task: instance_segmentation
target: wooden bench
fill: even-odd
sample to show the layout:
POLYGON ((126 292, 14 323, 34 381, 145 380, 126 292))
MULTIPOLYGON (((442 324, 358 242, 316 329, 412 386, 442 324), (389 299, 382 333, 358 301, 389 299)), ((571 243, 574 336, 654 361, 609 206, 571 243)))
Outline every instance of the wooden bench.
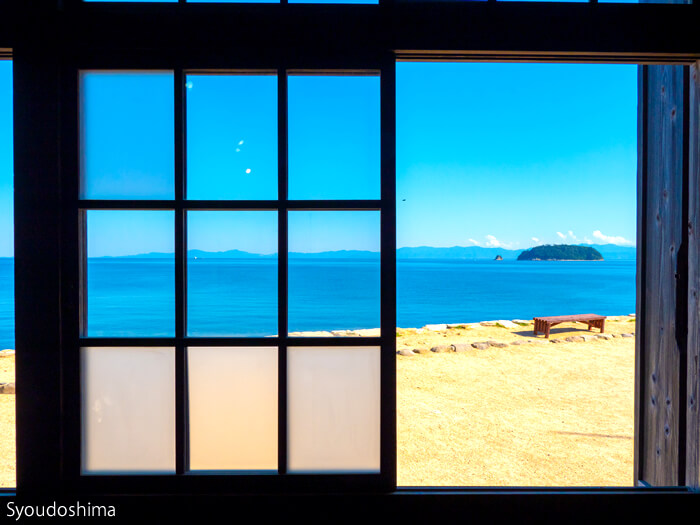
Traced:
POLYGON ((534 322, 534 333, 535 337, 539 333, 544 333, 546 338, 549 338, 551 327, 564 322, 575 322, 586 323, 589 331, 593 327, 600 329, 600 333, 604 333, 604 328, 606 316, 591 314, 579 314, 575 315, 556 316, 544 317, 537 317, 533 318, 534 322))

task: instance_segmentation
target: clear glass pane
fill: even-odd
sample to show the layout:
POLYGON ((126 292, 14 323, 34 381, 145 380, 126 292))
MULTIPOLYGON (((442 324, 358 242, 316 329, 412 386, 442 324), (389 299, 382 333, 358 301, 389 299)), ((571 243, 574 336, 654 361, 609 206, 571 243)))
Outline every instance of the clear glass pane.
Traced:
POLYGON ((81 349, 82 473, 87 474, 150 474, 175 473, 175 353, 173 348, 143 348, 87 347, 81 349))
POLYGON ((188 75, 186 82, 187 110, 187 196, 191 199, 276 199, 278 186, 277 79, 276 75, 188 75))
POLYGON ((288 319, 289 335, 312 336, 349 335, 379 336, 380 321, 380 211, 293 211, 288 214, 289 245, 288 288, 288 319))
POLYGON ((155 72, 83 71, 80 75, 80 127, 81 197, 89 199, 174 199, 174 88, 172 72, 155 72))
POLYGON ((124 211, 88 210, 87 216, 87 290, 88 336, 173 336, 175 307, 174 250, 174 211, 124 211))
POLYGON ((277 233, 278 219, 276 211, 188 211, 188 263, 187 268, 188 290, 188 336, 268 336, 278 334, 277 301, 278 294, 277 233))
POLYGON ((293 75, 288 78, 289 130, 288 150, 289 160, 289 199, 378 199, 380 195, 380 80, 378 76, 311 76, 293 75))
POLYGON ((188 351, 188 394, 190 469, 195 470, 276 470, 278 466, 278 367, 278 349, 274 347, 190 347, 188 351))
POLYGON ((289 3, 296 3, 319 4, 378 4, 380 0, 312 0, 289 0, 289 3))
POLYGON ((288 351, 288 429, 289 433, 288 468, 290 472, 379 472, 380 466, 380 347, 290 347, 288 351))
POLYGON ((189 3, 280 3, 280 0, 185 0, 189 3))
POLYGON ((15 384, 14 283, 13 168, 13 61, 0 59, 0 391, 7 395, 0 395, 0 473, 0 488, 16 488, 16 440, 15 401, 14 388, 15 384))

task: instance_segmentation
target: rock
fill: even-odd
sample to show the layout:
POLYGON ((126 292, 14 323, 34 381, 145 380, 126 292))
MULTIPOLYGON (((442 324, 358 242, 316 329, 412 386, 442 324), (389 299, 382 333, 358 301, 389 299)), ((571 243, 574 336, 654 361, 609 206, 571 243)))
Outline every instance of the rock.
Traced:
POLYGON ((489 340, 488 343, 491 346, 499 348, 505 348, 509 345, 508 344, 496 341, 489 340))
POLYGON ((452 345, 439 345, 432 347, 430 350, 435 353, 437 353, 452 352, 453 350, 452 345))
POLYGON ((333 337, 333 333, 326 331, 303 331, 301 332, 293 332, 289 333, 289 337, 333 337))
POLYGON ((498 320, 497 322, 496 320, 497 326, 504 328, 509 328, 509 329, 518 327, 519 326, 510 321, 506 320, 498 320))
POLYGON ((596 336, 592 334, 584 334, 580 336, 583 340, 583 341, 587 342, 594 341, 596 338, 596 336))
POLYGON ((411 349, 406 348, 398 351, 397 354, 403 356, 414 356, 417 354, 411 349))
POLYGON ((513 323, 520 326, 526 326, 533 323, 533 321, 532 320, 516 319, 515 319, 511 321, 513 322, 513 323))
POLYGON ((469 323, 451 323, 446 325, 447 329, 470 329, 471 327, 469 323))
POLYGON ((414 348, 413 351, 414 353, 421 354, 426 354, 430 353, 430 350, 426 348, 414 348))
POLYGON ((479 323, 481 326, 490 327, 497 326, 498 321, 483 321, 479 323))
POLYGON ((628 314, 629 317, 635 318, 636 316, 636 314, 634 313, 628 314))
POLYGON ((612 333, 614 334, 609 334, 612 335, 613 338, 617 338, 621 336, 618 334, 612 333))
POLYGON ((521 340, 511 341, 510 345, 521 345, 525 343, 525 342, 521 340))
POLYGON ((622 336, 620 337, 627 338, 633 337, 636 335, 632 333, 624 333, 620 335, 622 336))
POLYGON ((3 357, 7 357, 12 356, 15 354, 15 350, 13 349, 2 349, 4 350, 0 351, 0 358, 3 357))
POLYGON ((0 383, 0 394, 15 394, 15 385, 14 381, 9 383, 0 383))
POLYGON ((356 334, 356 335, 366 337, 378 337, 381 335, 380 330, 380 328, 374 328, 370 329, 360 329, 352 331, 356 334))
POLYGON ((453 351, 458 352, 464 352, 472 350, 472 345, 465 343, 456 343, 451 345, 453 349, 453 351))
POLYGON ((501 255, 496 255, 496 256, 494 260, 498 261, 502 261, 503 259, 501 255))
POLYGON ((334 336, 347 336, 351 334, 351 331, 345 330, 332 330, 331 333, 334 336))
POLYGON ((594 337, 598 339, 606 340, 610 340, 614 337, 610 334, 596 334, 594 337))
POLYGON ((430 325, 425 325, 423 328, 427 330, 434 331, 442 331, 447 330, 447 325, 445 324, 428 324, 430 325))
POLYGON ((564 343, 565 341, 562 339, 550 339, 549 342, 552 343, 556 344, 560 343, 564 343))
POLYGON ((582 336, 569 336, 571 337, 566 337, 566 339, 565 340, 569 342, 584 342, 584 340, 582 336))
POLYGON ((487 342, 474 342, 476 343, 472 343, 471 346, 477 349, 483 350, 489 348, 490 344, 487 342))

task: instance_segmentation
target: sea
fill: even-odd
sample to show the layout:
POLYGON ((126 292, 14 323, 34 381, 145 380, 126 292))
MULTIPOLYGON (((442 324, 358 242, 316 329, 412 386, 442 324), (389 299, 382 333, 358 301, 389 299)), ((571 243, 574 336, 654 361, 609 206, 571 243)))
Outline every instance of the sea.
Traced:
MULTIPOLYGON (((626 315, 635 312, 635 260, 594 261, 503 261, 444 259, 407 259, 397 261, 397 326, 402 327, 421 327, 427 324, 464 323, 501 319, 529 319, 535 316, 593 313, 605 315, 626 315)), ((188 261, 187 296, 187 323, 189 336, 269 336, 277 334, 277 265, 275 259, 198 259, 188 261)), ((121 336, 174 336, 175 330, 174 265, 172 259, 101 258, 88 260, 88 336, 121 336)), ((380 327, 381 284, 378 259, 289 259, 288 284, 288 322, 290 331, 326 331, 380 327)), ((0 349, 14 348, 13 259, 0 258, 0 349)))

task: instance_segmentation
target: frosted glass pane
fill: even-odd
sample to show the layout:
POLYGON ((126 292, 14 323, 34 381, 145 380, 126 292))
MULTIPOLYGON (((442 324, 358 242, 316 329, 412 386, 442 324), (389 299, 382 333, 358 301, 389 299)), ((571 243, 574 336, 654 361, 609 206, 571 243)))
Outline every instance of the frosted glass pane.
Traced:
POLYGON ((288 78, 288 127, 289 199, 379 199, 380 194, 380 80, 378 76, 297 76, 288 78))
POLYGON ((278 187, 277 75, 188 75, 186 83, 187 111, 187 198, 192 199, 276 199, 278 187))
POLYGON ((91 199, 174 199, 174 84, 172 72, 138 72, 88 71, 80 74, 80 129, 81 197, 91 199))
POLYGON ((380 347, 294 347, 288 349, 288 431, 289 435, 288 468, 290 472, 379 472, 380 466, 380 347))
POLYGON ((166 474, 175 472, 175 353, 173 348, 151 347, 147 348, 103 347, 81 347, 81 373, 82 473, 87 474, 166 474))
POLYGON ((277 408, 278 392, 278 349, 274 347, 199 347, 188 349, 189 412, 190 440, 190 470, 276 470, 278 455, 278 412, 277 408))

